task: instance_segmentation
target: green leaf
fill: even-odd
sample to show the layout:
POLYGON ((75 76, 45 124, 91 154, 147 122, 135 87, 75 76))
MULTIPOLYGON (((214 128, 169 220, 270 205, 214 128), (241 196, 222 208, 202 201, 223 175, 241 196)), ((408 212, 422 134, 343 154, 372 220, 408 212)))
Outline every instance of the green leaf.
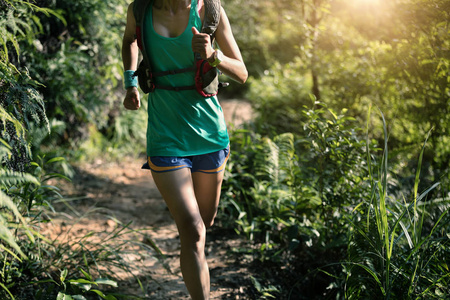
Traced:
POLYGON ((103 284, 108 285, 115 287, 118 287, 118 285, 116 281, 106 278, 100 278, 95 280, 95 283, 99 284, 103 284))
POLYGON ((82 289, 86 291, 89 291, 92 287, 93 284, 97 285, 96 283, 85 279, 72 279, 67 281, 73 285, 77 286, 82 289))
POLYGON ((46 162, 48 164, 58 162, 67 160, 63 157, 55 157, 51 159, 46 162))
POLYGON ((8 289, 4 284, 0 282, 0 287, 4 288, 2 289, 6 291, 11 298, 12 300, 16 299, 14 297, 8 289))
MULTIPOLYGON (((0 240, 2 240, 9 244, 12 248, 16 250, 24 259, 26 256, 21 250, 14 237, 8 227, 8 223, 0 214, 0 240)), ((25 227, 25 229, 27 228, 26 221, 20 213, 15 205, 10 198, 0 191, 0 206, 7 207, 13 212, 15 216, 21 220, 25 227)), ((34 239, 32 235, 29 235, 30 239, 34 244, 34 239)))
POLYGON ((64 179, 68 181, 72 181, 67 176, 57 173, 49 173, 51 174, 47 174, 45 178, 41 181, 47 181, 51 179, 56 178, 64 179))
POLYGON ((267 292, 263 292, 262 295, 265 297, 275 298, 273 299, 277 298, 271 294, 267 292))
POLYGON ((92 276, 81 268, 78 269, 84 274, 84 275, 88 280, 92 281, 92 276))
POLYGON ((71 279, 67 281, 71 283, 76 283, 91 284, 96 284, 96 282, 91 281, 84 279, 71 279))
POLYGON ((362 268, 370 274, 374 279, 377 283, 381 291, 384 296, 386 295, 386 293, 384 289, 380 280, 380 279, 375 272, 368 267, 364 265, 358 263, 354 264, 362 268))
POLYGON ((261 284, 260 283, 255 277, 251 276, 250 277, 252 282, 254 286, 258 292, 261 292, 262 288, 261 284))
POLYGON ((0 172, 0 185, 4 186, 8 186, 25 183, 31 183, 35 184, 39 186, 41 184, 40 183, 36 177, 30 174, 20 172, 16 172, 11 170, 7 170, 1 169, 0 172))
POLYGON ((9 151, 11 148, 11 146, 4 140, 0 138, 0 143, 4 145, 2 146, 5 146, 9 151))
POLYGON ((68 272, 68 271, 67 269, 63 269, 65 270, 61 271, 60 279, 61 283, 65 283, 64 282, 67 276, 68 272))
POLYGON ((59 292, 57 296, 56 300, 73 300, 73 298, 71 296, 61 292, 59 292))
POLYGON ((107 296, 102 292, 98 290, 92 290, 90 291, 95 293, 104 299, 109 300, 118 300, 112 295, 107 295, 107 296))

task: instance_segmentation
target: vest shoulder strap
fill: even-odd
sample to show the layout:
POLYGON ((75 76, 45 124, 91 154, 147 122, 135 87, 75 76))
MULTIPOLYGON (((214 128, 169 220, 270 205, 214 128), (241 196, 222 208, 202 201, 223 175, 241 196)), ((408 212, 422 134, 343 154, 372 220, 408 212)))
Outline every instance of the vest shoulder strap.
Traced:
POLYGON ((133 11, 137 26, 141 26, 143 21, 146 10, 148 5, 150 4, 151 0, 135 0, 133 4, 133 11))

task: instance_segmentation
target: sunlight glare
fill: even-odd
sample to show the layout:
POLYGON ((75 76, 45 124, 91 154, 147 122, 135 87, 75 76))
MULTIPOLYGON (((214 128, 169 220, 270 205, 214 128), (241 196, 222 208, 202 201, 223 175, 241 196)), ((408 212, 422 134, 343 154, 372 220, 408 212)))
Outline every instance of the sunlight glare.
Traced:
POLYGON ((382 6, 381 5, 382 0, 353 0, 354 5, 357 7, 370 7, 374 8, 382 6))

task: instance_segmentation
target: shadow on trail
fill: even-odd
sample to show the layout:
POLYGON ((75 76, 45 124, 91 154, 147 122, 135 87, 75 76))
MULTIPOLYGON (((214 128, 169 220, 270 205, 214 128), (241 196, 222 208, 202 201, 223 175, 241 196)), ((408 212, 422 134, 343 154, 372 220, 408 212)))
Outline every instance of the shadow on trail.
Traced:
POLYGON ((130 163, 132 166, 115 166, 112 164, 105 166, 89 166, 76 169, 76 175, 73 179, 73 187, 69 197, 81 198, 72 204, 83 211, 92 207, 103 208, 123 223, 127 223, 131 221, 138 226, 150 226, 163 225, 172 222, 171 217, 152 179, 149 171, 140 169, 139 163, 130 163))

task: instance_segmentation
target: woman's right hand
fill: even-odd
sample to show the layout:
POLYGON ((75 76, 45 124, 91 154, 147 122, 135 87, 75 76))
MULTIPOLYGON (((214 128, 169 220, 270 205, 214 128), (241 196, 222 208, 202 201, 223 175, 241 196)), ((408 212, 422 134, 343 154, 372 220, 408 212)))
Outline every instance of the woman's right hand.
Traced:
POLYGON ((127 90, 125 98, 123 102, 124 107, 129 110, 138 110, 140 107, 140 101, 139 92, 137 88, 135 87, 131 87, 127 89, 127 90))

